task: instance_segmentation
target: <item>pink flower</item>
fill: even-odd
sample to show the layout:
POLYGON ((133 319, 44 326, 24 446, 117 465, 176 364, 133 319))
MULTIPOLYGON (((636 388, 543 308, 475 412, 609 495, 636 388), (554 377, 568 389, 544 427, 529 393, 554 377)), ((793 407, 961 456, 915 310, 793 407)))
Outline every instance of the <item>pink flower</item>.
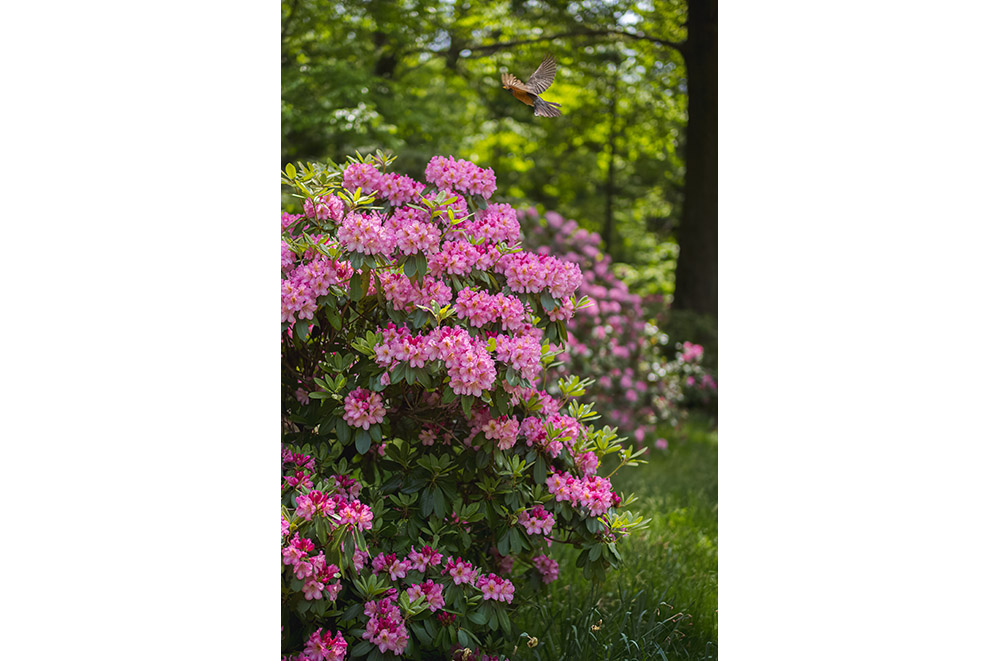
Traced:
POLYGON ((507 603, 511 603, 514 592, 514 587, 512 582, 508 580, 491 573, 487 576, 480 577, 476 584, 479 589, 483 591, 483 597, 484 601, 491 600, 503 601, 507 603))
POLYGON ((345 661, 348 645, 339 630, 334 638, 329 631, 317 630, 308 639, 303 656, 310 661, 345 661))
POLYGON ((544 583, 548 584, 554 581, 558 578, 558 563, 554 560, 543 555, 540 555, 533 558, 533 562, 535 566, 542 575, 542 579, 544 583))
POLYGON ((472 584, 476 572, 473 564, 463 561, 460 557, 455 559, 450 556, 442 573, 446 573, 450 575, 455 585, 460 585, 464 583, 472 584))
POLYGON ((346 397, 344 404, 345 410, 344 419, 351 427, 367 429, 374 424, 380 424, 383 420, 386 413, 381 395, 362 388, 357 388, 346 397))
POLYGON ((418 552, 412 545, 408 558, 412 564, 412 567, 418 571, 422 572, 426 571, 428 567, 438 566, 442 560, 443 555, 432 548, 426 545, 418 552))

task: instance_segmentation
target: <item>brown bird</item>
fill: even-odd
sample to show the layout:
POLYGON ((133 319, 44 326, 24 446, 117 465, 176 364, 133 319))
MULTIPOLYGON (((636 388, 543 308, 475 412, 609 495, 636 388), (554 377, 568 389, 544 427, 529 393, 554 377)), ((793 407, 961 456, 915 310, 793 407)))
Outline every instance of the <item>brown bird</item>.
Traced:
POLYGON ((544 101, 539 95, 549 87, 554 80, 556 69, 556 64, 552 56, 548 54, 525 84, 509 73, 502 73, 501 78, 503 88, 510 91, 515 98, 529 106, 533 106, 535 116, 556 117, 561 115, 560 104, 553 102, 544 101))

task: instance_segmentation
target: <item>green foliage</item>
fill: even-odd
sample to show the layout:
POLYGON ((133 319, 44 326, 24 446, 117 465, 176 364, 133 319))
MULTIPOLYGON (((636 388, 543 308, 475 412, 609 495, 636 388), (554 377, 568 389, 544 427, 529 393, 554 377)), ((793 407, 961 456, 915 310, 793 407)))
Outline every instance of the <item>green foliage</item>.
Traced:
POLYGON ((518 612, 514 622, 539 641, 534 649, 521 645, 515 658, 554 661, 565 659, 592 661, 646 659, 694 659, 706 661, 718 660, 718 536, 717 435, 704 420, 692 420, 685 428, 684 436, 672 442, 668 453, 653 453, 648 464, 615 479, 616 488, 635 492, 650 509, 652 520, 648 530, 622 543, 623 564, 609 573, 607 582, 597 587, 561 555, 555 555, 564 568, 556 598, 530 605, 518 612))
POLYGON ((379 144, 399 154, 396 171, 418 178, 430 156, 441 153, 490 163, 510 200, 532 199, 544 209, 555 209, 603 235, 615 259, 662 269, 663 261, 655 246, 669 236, 678 216, 684 169, 680 142, 688 120, 684 59, 673 45, 685 39, 686 2, 531 1, 517 0, 475 2, 368 0, 284 0, 282 15, 282 160, 332 159, 339 161, 358 150, 365 154, 379 144), (500 87, 499 76, 505 70, 525 80, 549 51, 560 66, 547 98, 562 104, 563 117, 542 119, 500 87))

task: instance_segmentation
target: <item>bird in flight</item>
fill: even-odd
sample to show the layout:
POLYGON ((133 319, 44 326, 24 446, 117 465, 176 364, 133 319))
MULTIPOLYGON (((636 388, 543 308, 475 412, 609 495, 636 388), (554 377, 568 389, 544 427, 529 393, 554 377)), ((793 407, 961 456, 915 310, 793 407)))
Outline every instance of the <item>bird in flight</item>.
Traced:
POLYGON ((562 114, 558 108, 562 106, 557 103, 544 101, 539 95, 549 87, 554 80, 556 69, 556 64, 552 56, 548 54, 525 84, 509 73, 502 73, 501 78, 503 88, 510 91, 515 98, 529 106, 533 106, 535 116, 556 117, 562 114))

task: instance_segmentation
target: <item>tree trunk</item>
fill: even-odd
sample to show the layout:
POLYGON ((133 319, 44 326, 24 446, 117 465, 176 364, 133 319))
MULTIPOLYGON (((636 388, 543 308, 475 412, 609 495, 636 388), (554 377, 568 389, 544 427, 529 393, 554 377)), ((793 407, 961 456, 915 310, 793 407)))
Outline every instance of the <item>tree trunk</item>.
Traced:
POLYGON ((688 35, 684 53, 686 66, 689 103, 685 148, 686 169, 683 205, 678 236, 679 250, 673 308, 718 316, 718 139, 717 28, 718 0, 689 0, 688 35))

